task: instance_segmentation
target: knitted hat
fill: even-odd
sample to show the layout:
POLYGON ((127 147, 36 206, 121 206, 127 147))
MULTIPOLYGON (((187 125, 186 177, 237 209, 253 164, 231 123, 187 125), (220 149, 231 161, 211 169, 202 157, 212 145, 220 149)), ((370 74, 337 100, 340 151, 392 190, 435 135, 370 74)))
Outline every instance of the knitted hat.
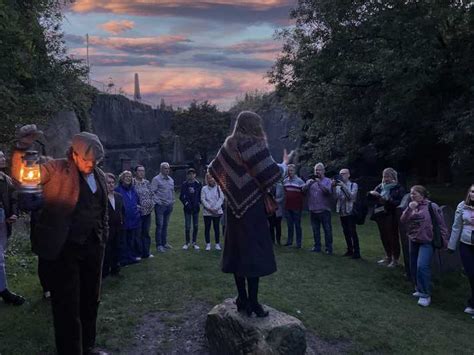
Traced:
POLYGON ((102 160, 104 154, 104 150, 102 145, 97 135, 87 132, 82 132, 73 136, 72 141, 72 147, 73 151, 81 157, 86 160, 94 160, 98 161, 102 160))

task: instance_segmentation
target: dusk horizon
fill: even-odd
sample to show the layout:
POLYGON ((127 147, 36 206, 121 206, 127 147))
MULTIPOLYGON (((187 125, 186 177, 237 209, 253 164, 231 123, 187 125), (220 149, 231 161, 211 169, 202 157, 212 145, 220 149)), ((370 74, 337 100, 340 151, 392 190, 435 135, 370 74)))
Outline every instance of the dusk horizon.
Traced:
POLYGON ((297 3, 292 0, 244 0, 237 4, 228 0, 194 1, 186 0, 168 1, 78 0, 68 8, 63 25, 68 55, 78 59, 86 59, 86 35, 89 36, 90 82, 97 87, 105 86, 111 82, 115 85, 112 92, 123 92, 131 98, 134 91, 134 74, 139 73, 141 94, 144 101, 159 106, 161 99, 175 107, 186 107, 193 101, 208 101, 223 109, 228 109, 236 100, 248 92, 273 90, 266 75, 276 60, 283 44, 275 38, 275 31, 290 25, 289 11, 297 3))

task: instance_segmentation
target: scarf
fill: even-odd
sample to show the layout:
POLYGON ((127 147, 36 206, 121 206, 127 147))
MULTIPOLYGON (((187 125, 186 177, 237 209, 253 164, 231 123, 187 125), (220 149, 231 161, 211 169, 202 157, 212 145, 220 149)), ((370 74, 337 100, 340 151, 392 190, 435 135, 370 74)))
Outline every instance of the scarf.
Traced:
POLYGON ((281 179, 281 173, 280 169, 271 156, 265 140, 248 137, 241 137, 237 138, 232 136, 227 138, 216 157, 209 165, 209 171, 221 188, 227 200, 227 204, 236 218, 241 218, 249 208, 255 204, 267 189, 281 179))
POLYGON ((388 200, 390 197, 390 193, 391 189, 397 185, 397 183, 388 183, 386 184, 382 183, 381 186, 381 195, 383 199, 388 200))

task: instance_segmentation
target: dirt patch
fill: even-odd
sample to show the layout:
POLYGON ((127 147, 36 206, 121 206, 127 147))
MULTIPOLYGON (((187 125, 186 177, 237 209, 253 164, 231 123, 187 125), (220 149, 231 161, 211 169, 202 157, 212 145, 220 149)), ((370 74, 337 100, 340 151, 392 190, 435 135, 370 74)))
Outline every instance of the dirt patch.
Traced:
MULTIPOLYGON (((205 334, 205 324, 207 314, 213 307, 204 303, 194 303, 182 312, 176 312, 172 313, 166 311, 153 313, 145 316, 141 324, 134 334, 134 338, 133 345, 121 352, 128 355, 170 354, 174 355, 181 354, 209 355, 208 343, 205 334)), ((307 331, 306 339, 307 341, 307 355, 322 354, 337 354, 346 353, 350 350, 351 346, 350 342, 339 341, 335 342, 324 341, 311 331, 307 331)))

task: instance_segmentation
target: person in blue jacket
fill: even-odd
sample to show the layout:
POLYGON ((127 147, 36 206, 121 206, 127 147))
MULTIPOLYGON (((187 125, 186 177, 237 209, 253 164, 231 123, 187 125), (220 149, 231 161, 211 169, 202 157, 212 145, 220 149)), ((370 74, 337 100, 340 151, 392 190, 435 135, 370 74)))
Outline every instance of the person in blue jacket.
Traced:
POLYGON ((140 214, 138 206, 139 204, 139 197, 132 183, 133 179, 132 172, 125 170, 119 176, 119 184, 115 190, 117 192, 121 194, 123 201, 125 211, 124 222, 124 229, 125 241, 121 243, 121 254, 120 263, 122 266, 134 263, 141 260, 142 253, 139 233, 140 231, 140 214))
POLYGON ((183 204, 183 207, 185 219, 185 243, 181 249, 186 250, 190 247, 191 220, 193 225, 192 242, 191 246, 198 251, 199 247, 196 242, 197 241, 198 225, 200 206, 200 200, 202 185, 196 178, 196 173, 195 169, 191 168, 187 172, 187 180, 182 185, 180 195, 180 199, 183 204))

